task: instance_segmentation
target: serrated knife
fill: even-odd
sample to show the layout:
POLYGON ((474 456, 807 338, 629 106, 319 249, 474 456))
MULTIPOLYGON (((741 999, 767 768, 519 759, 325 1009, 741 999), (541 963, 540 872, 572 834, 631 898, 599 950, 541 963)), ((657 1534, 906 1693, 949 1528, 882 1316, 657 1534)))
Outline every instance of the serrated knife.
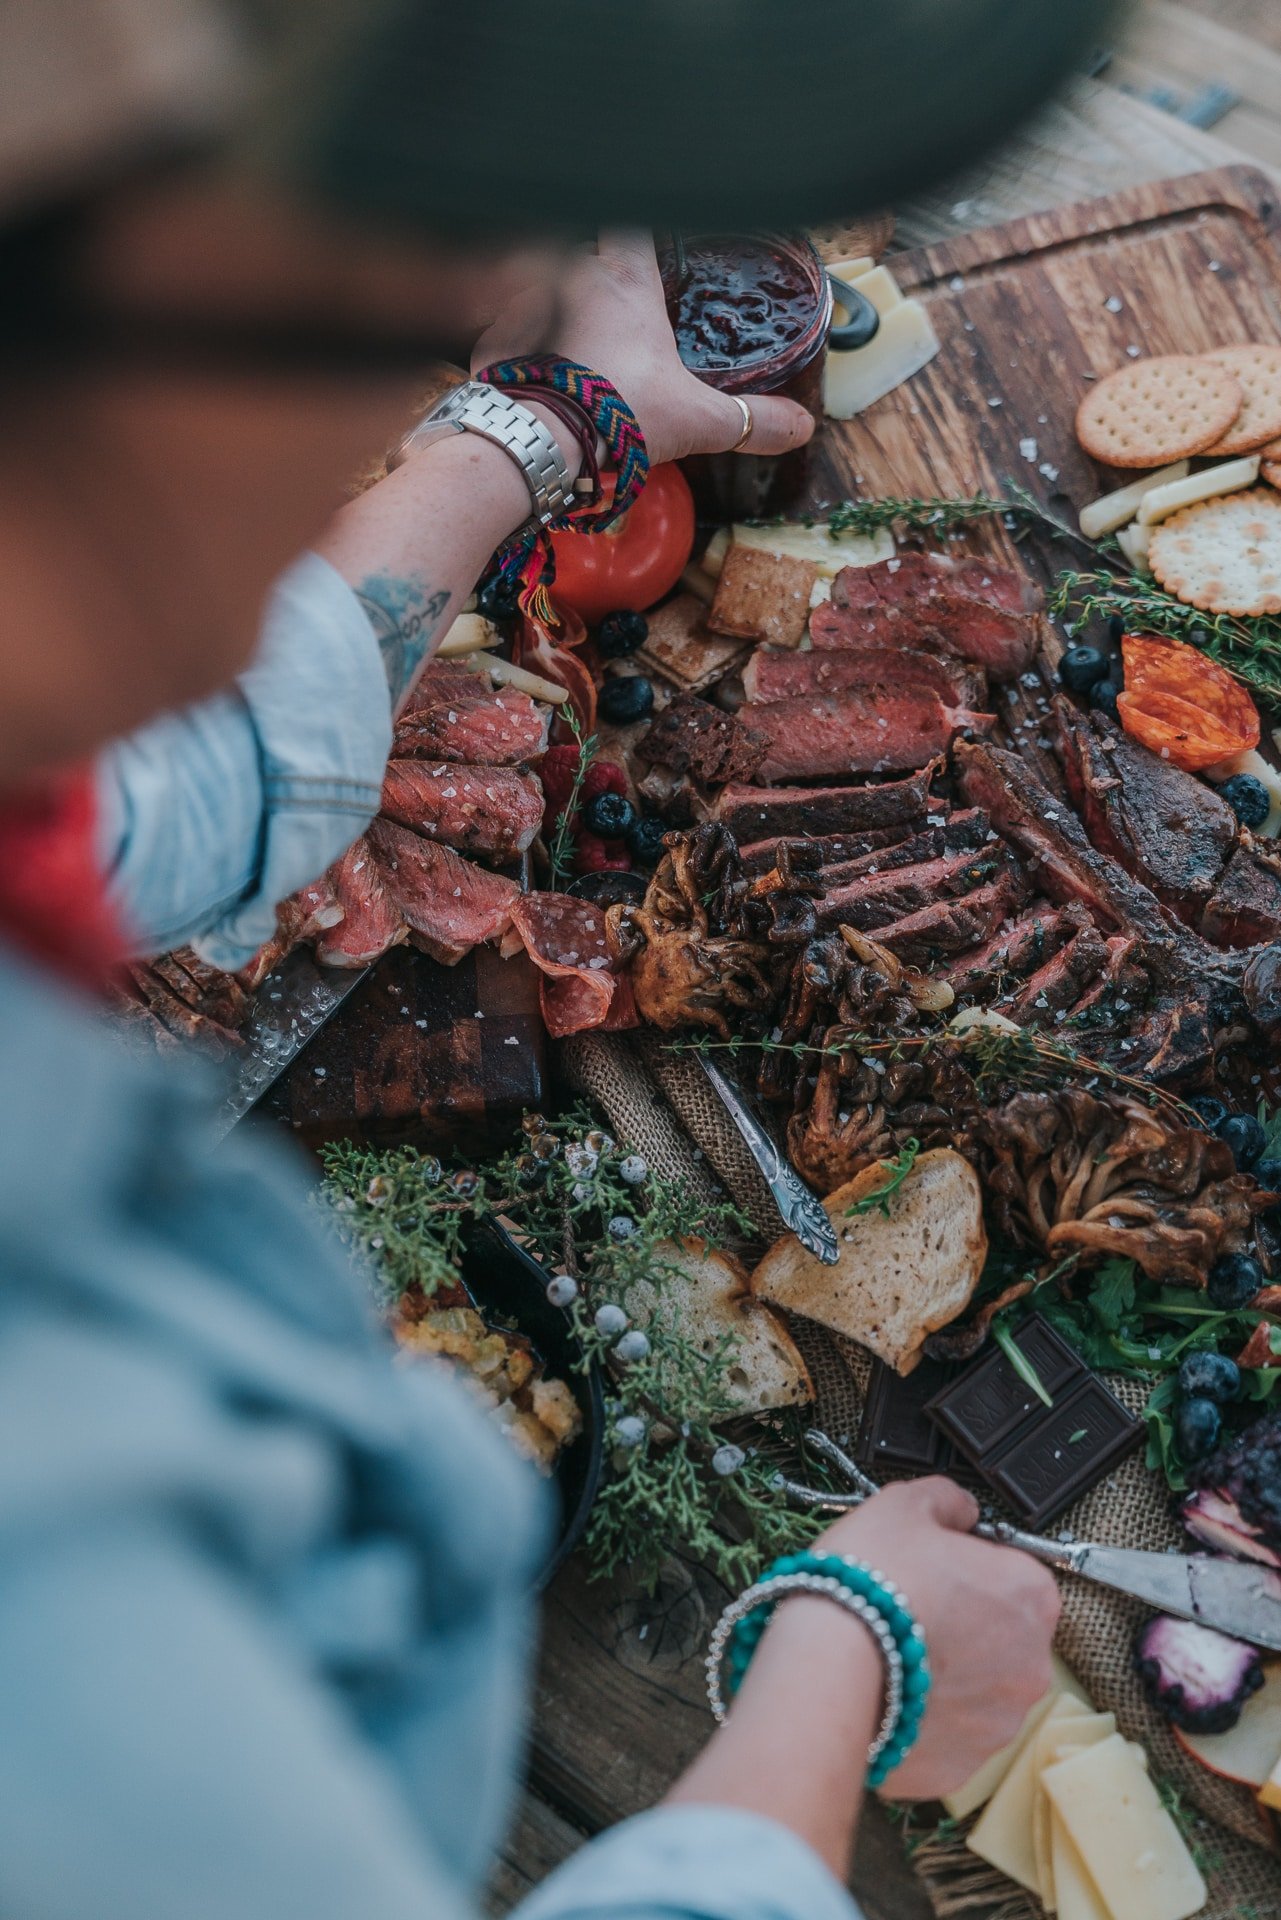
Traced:
POLYGON ((256 991, 251 1015, 241 1035, 243 1045, 227 1064, 224 1091, 215 1116, 216 1138, 222 1138, 269 1091, 306 1045, 373 970, 370 966, 349 970, 320 965, 309 947, 299 946, 290 951, 256 991))

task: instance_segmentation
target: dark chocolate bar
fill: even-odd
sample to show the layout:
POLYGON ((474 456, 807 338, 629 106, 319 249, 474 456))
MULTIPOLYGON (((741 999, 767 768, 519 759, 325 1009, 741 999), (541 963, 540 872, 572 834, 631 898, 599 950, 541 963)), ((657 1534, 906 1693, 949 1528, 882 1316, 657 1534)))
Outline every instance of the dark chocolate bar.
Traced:
POLYGON ((1014 1340, 1053 1399, 1049 1408, 1021 1378, 1002 1349, 994 1347, 985 1352, 926 1406, 926 1415, 1031 1529, 1041 1528, 1105 1475, 1138 1442, 1143 1428, 1041 1315, 1032 1314, 1015 1331, 1014 1340))
POLYGON ((875 1477, 885 1468, 921 1473, 946 1472, 954 1456, 951 1442, 926 1414, 927 1403, 940 1394, 956 1371, 954 1365, 924 1359, 905 1377, 879 1360, 874 1360, 853 1457, 875 1477))

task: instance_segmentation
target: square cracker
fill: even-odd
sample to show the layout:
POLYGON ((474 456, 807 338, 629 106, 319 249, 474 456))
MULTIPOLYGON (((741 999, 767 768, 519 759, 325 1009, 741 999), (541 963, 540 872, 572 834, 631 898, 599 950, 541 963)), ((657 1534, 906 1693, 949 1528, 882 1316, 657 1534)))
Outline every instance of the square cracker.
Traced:
POLYGON ((819 571, 813 561, 751 549, 732 543, 726 555, 712 606, 707 616, 707 624, 715 633, 766 642, 777 647, 796 649, 806 631, 811 593, 819 571))
POLYGON ((687 691, 698 692, 725 674, 744 654, 747 644, 743 639, 710 635, 705 624, 706 607, 696 594, 682 593, 647 614, 648 636, 637 660, 687 691))

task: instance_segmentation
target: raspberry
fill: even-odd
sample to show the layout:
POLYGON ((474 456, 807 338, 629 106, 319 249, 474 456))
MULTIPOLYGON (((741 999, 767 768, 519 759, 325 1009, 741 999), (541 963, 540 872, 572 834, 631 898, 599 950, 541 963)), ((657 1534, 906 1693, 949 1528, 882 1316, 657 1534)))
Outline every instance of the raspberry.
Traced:
POLYGON ((581 873, 617 871, 630 871, 632 861, 621 848, 621 842, 609 842, 587 832, 581 832, 578 837, 574 871, 581 873))
POLYGON ((544 756, 540 770, 540 776, 549 808, 562 809, 570 797, 580 758, 580 749, 576 742, 550 748, 544 756))
POLYGON ((583 782, 583 799, 591 799, 610 791, 624 797, 627 793, 627 780, 624 771, 614 763, 596 761, 588 769, 583 782))

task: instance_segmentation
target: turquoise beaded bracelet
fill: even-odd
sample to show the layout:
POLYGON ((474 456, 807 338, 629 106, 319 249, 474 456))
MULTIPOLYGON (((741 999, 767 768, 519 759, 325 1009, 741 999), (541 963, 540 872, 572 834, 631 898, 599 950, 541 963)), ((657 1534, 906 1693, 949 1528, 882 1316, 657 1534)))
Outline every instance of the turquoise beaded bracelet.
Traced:
POLYGON ((723 1717, 719 1668, 728 1643, 727 1692, 733 1697, 778 1601, 791 1592, 817 1592, 838 1601, 867 1625, 876 1639, 887 1667, 887 1703, 885 1716, 869 1754, 868 1784, 876 1789, 904 1759, 918 1737, 931 1682, 926 1643, 902 1593, 876 1571, 843 1556, 802 1553, 780 1557, 753 1587, 726 1609, 712 1637, 707 1664, 709 1691, 718 1720, 723 1717))

